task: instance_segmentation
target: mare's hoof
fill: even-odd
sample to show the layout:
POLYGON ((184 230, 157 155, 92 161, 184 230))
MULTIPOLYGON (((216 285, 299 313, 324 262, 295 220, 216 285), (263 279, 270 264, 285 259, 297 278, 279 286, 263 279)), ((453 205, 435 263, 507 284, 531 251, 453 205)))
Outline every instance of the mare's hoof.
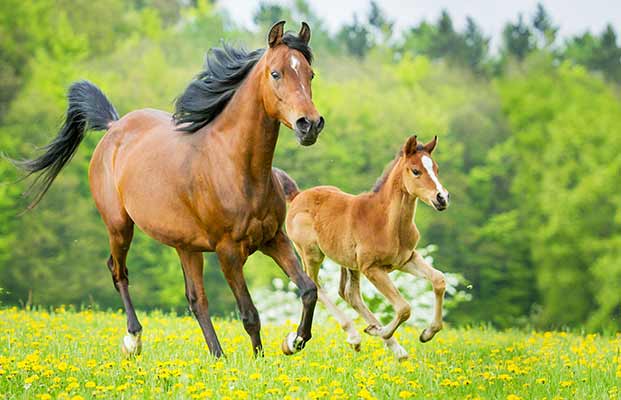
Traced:
POLYGON ((281 349, 285 355, 292 355, 300 351, 304 347, 304 343, 303 339, 293 332, 291 332, 286 336, 281 345, 281 349))
POLYGON ((135 356, 141 354, 142 347, 141 336, 141 332, 137 332, 135 335, 129 332, 123 338, 122 342, 121 347, 123 354, 128 357, 135 356))

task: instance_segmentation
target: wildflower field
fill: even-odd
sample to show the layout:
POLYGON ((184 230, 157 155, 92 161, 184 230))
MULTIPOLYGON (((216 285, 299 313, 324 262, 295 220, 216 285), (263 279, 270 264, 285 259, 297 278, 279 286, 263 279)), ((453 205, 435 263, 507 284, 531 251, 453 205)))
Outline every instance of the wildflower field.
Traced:
POLYGON ((265 325, 262 330, 265 346, 265 358, 253 358, 248 339, 239 321, 215 320, 216 328, 227 355, 226 359, 216 360, 209 356, 198 326, 191 317, 153 313, 140 315, 144 330, 143 355, 125 360, 119 348, 126 320, 121 312, 25 311, 11 308, 0 310, 0 399, 160 398, 271 399, 295 398, 362 399, 436 398, 449 399, 619 399, 621 386, 621 336, 582 335, 560 332, 497 331, 485 328, 447 329, 426 345, 418 342, 418 331, 408 327, 398 331, 397 337, 410 354, 410 360, 398 363, 378 339, 364 337, 362 352, 354 353, 345 342, 343 334, 334 322, 315 323, 313 339, 302 352, 290 357, 281 354, 280 344, 285 334, 293 329, 293 324, 281 326, 265 325))

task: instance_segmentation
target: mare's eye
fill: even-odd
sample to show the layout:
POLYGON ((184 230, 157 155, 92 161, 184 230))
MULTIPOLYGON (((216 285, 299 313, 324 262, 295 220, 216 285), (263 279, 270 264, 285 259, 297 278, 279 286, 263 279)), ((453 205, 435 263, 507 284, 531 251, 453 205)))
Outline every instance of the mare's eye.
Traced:
POLYGON ((417 169, 412 169, 412 171, 413 175, 417 177, 421 176, 421 171, 417 169))
POLYGON ((315 74, 316 73, 312 72, 311 73, 310 79, 313 80, 315 76, 315 74))
POLYGON ((272 78, 276 80, 280 79, 281 77, 280 73, 279 73, 276 71, 272 71, 271 74, 272 78))

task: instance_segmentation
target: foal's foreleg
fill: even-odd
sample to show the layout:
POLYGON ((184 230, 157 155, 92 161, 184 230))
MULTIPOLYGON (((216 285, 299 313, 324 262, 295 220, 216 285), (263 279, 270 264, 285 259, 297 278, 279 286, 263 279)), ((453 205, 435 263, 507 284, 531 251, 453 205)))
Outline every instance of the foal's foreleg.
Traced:
MULTIPOLYGON (((339 293, 342 298, 355 309, 358 313, 369 325, 367 332, 373 329, 380 329, 381 324, 373 313, 368 308, 361 297, 360 290, 360 272, 357 270, 348 270, 345 268, 341 268, 341 279, 339 293)), ((408 353, 397 341, 394 336, 388 339, 383 339, 385 344, 395 355, 399 360, 403 360, 408 357, 408 353)))
POLYGON ((443 325, 442 316, 443 301, 446 287, 445 277, 443 273, 434 268, 428 263, 424 259, 417 251, 412 257, 400 270, 410 273, 416 276, 424 278, 431 282, 435 296, 434 313, 431 325, 420 334, 420 342, 426 342, 432 339, 437 332, 441 330, 443 325))
POLYGON ((380 336, 384 339, 390 339, 398 327, 410 317, 411 307, 407 301, 403 298, 391 280, 386 269, 382 266, 372 266, 365 271, 365 274, 374 286, 386 297, 393 307, 395 311, 395 316, 391 322, 381 329, 369 329, 366 332, 372 335, 380 336))
POLYGON ((136 355, 141 353, 142 346, 141 337, 142 327, 138 319, 133 305, 131 299, 128 286, 128 272, 126 264, 126 259, 133 236, 133 224, 130 220, 125 225, 109 229, 109 236, 111 255, 107 263, 112 276, 113 283, 120 295, 123 302, 127 318, 127 335, 123 338, 122 349, 125 354, 132 355, 136 355))
POLYGON ((200 326, 211 354, 216 357, 221 357, 223 352, 209 314, 207 296, 205 295, 203 279, 203 254, 200 252, 193 252, 177 249, 178 254, 182 265, 186 288, 186 296, 191 310, 195 316, 200 326))
POLYGON ((237 244, 229 244, 217 246, 217 253, 223 273, 236 299, 241 318, 245 329, 251 339, 253 351, 255 356, 263 354, 263 348, 260 336, 260 332, 261 324, 259 315, 250 295, 243 273, 243 267, 246 260, 247 256, 237 244))
POLYGON ((264 253, 272 258, 298 287, 300 291, 303 305, 303 310, 300 323, 296 333, 290 333, 282 344, 282 349, 285 354, 289 355, 299 351, 304 348, 305 344, 311 339, 312 320, 317 299, 317 287, 315 284, 302 269, 289 240, 283 232, 279 231, 273 239, 260 249, 264 253))

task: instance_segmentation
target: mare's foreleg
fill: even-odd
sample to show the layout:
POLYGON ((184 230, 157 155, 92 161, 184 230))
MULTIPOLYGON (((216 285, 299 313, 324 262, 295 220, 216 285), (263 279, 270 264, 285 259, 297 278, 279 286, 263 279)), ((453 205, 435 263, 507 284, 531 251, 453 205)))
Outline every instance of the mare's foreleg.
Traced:
POLYGON ((221 244, 217 248, 217 253, 223 273, 236 299, 243 325, 251 340, 253 351, 255 355, 263 355, 263 348, 260 336, 260 332, 261 324, 259 315, 250 295, 243 273, 243 266, 248 256, 239 245, 235 243, 221 244))
POLYGON ((285 339, 282 345, 283 352, 288 355, 295 353, 303 349, 305 345, 311 338, 312 321, 315 307, 317 300, 317 286, 302 269, 289 240, 282 231, 279 231, 274 238, 260 249, 263 253, 271 257, 281 268, 290 279, 296 284, 300 291, 303 305, 303 310, 300 323, 296 333, 290 333, 285 339))
POLYGON ((186 295, 190 309, 195 316, 200 326, 211 354, 216 357, 223 357, 223 351, 217 336, 209 313, 207 297, 204 290, 203 273, 203 254, 200 252, 194 252, 178 249, 177 250, 182 266, 185 281, 186 295))

